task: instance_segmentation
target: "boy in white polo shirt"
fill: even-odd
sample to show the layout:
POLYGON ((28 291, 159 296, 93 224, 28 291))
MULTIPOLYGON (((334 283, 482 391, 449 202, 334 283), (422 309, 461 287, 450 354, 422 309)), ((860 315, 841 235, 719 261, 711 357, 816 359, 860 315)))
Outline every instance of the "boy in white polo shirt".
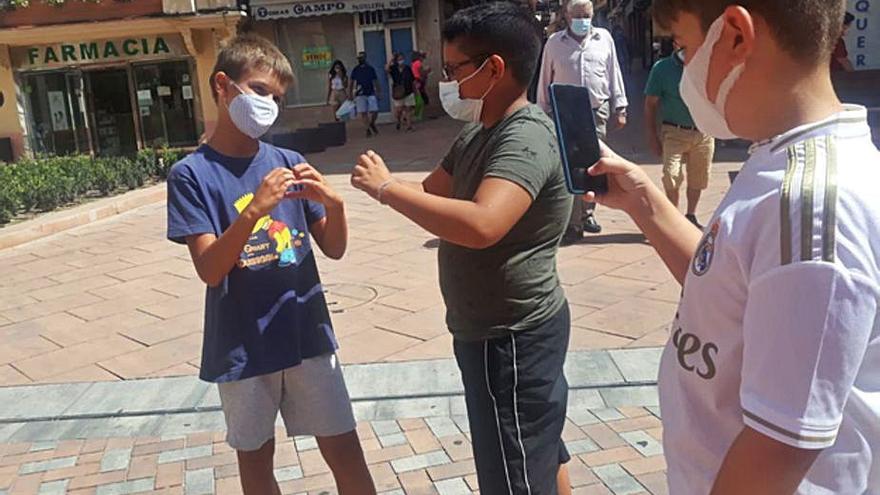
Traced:
POLYGON ((660 393, 670 494, 880 494, 880 191, 880 154, 871 141, 865 108, 841 105, 832 87, 828 67, 844 8, 843 0, 658 0, 653 4, 657 21, 672 30, 687 59, 681 92, 700 130, 722 139, 741 137, 755 142, 749 159, 703 234, 682 217, 642 170, 608 150, 590 174, 609 173, 611 188, 599 201, 630 213, 685 289, 661 366, 660 393))

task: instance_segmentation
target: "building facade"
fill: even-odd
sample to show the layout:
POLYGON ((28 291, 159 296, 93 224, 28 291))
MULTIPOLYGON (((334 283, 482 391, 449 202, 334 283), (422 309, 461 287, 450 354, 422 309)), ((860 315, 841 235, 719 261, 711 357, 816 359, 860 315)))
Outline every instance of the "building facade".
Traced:
POLYGON ((220 42, 234 33, 243 15, 235 0, 102 0, 98 2, 69 1, 57 6, 31 0, 29 6, 0 9, 0 161, 11 161, 30 154, 57 154, 80 153, 111 155, 132 153, 143 148, 165 146, 195 146, 203 132, 210 131, 216 120, 216 110, 208 82, 220 42))
MULTIPOLYGON (((389 115, 391 108, 389 81, 384 75, 384 66, 395 52, 404 53, 409 63, 414 50, 428 53, 427 64, 434 69, 428 81, 429 92, 436 104, 437 84, 440 79, 442 50, 440 31, 442 20, 441 0, 348 0, 310 1, 252 0, 246 3, 249 14, 247 28, 275 42, 293 63, 296 79, 286 98, 286 107, 272 132, 289 132, 334 120, 332 109, 327 105, 329 70, 335 60, 342 60, 350 74, 355 65, 358 52, 366 51, 368 61, 377 71, 381 85, 380 112, 389 115)), ((440 105, 429 107, 436 112, 440 105)))

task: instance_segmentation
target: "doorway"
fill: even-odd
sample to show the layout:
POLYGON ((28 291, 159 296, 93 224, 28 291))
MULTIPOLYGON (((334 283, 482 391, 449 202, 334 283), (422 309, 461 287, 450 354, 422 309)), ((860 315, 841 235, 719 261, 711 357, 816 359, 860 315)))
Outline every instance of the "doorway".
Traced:
POLYGON ((412 63, 412 52, 416 49, 414 25, 412 22, 396 22, 392 24, 385 24, 359 25, 360 34, 357 38, 358 44, 358 51, 366 52, 368 62, 377 72, 382 94, 379 103, 380 113, 386 114, 391 111, 391 100, 390 81, 385 71, 385 67, 392 53, 398 52, 405 55, 407 63, 412 63))
POLYGON ((377 72, 377 76, 381 87, 380 91, 379 106, 380 113, 385 113, 389 112, 391 107, 390 100, 390 94, 388 78, 385 74, 385 69, 388 59, 388 54, 386 48, 385 35, 384 31, 371 30, 373 31, 363 31, 363 51, 366 52, 368 64, 372 66, 377 72))
POLYGON ((95 147, 94 152, 99 155, 117 155, 132 154, 136 152, 138 148, 137 136, 132 109, 133 108, 127 69, 105 69, 86 72, 87 92, 91 97, 89 101, 92 119, 92 136, 95 147))

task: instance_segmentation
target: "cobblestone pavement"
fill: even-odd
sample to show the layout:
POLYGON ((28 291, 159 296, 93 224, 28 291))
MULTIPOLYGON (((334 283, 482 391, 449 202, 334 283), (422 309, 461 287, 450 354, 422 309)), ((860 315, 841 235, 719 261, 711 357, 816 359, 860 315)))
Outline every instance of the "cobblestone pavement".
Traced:
MULTIPOLYGON (((240 494, 235 454, 224 442, 224 433, 200 432, 182 436, 154 436, 80 439, 45 442, 0 444, 0 494, 94 494, 101 495, 135 493, 200 494, 240 494)), ((474 493, 478 490, 465 417, 455 416, 360 422, 358 428, 379 493, 414 495, 427 494, 453 495, 474 493)), ((665 493, 665 465, 660 444, 661 426, 654 407, 620 407, 584 410, 565 424, 564 437, 573 458, 569 468, 576 495, 665 493)), ((279 429, 275 460, 276 474, 284 494, 313 493, 336 494, 331 475, 318 450, 314 439, 305 437, 281 442, 285 432, 279 429)))

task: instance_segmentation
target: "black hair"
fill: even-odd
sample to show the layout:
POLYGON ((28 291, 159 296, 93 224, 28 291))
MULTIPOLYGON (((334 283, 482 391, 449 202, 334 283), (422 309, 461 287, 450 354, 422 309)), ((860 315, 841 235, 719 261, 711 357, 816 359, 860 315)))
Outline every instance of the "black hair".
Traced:
POLYGON ((855 20, 855 15, 849 12, 846 12, 844 16, 844 25, 847 26, 851 25, 855 20))
POLYGON ((458 47, 470 57, 488 57, 496 54, 503 58, 515 80, 524 86, 528 86, 534 76, 541 53, 542 45, 541 31, 535 18, 529 9, 511 2, 493 2, 476 5, 456 12, 446 23, 443 29, 443 39, 447 42, 462 41, 458 47))
POLYGON ((340 60, 334 60, 333 63, 330 67, 330 79, 336 78, 336 68, 338 67, 343 70, 340 76, 347 85, 348 77, 348 71, 345 67, 345 64, 340 60))
POLYGON ((661 27, 668 29, 681 13, 695 14, 700 20, 705 33, 713 23, 730 5, 738 5, 764 18, 768 25, 771 34, 781 46, 785 50, 796 59, 806 64, 827 64, 843 29, 840 20, 844 18, 845 0, 654 0, 653 5, 653 17, 661 27))
POLYGON ((331 78, 335 76, 335 69, 339 66, 342 71, 341 77, 346 78, 347 74, 347 70, 344 63, 338 59, 333 62, 329 71, 329 74, 331 78))

